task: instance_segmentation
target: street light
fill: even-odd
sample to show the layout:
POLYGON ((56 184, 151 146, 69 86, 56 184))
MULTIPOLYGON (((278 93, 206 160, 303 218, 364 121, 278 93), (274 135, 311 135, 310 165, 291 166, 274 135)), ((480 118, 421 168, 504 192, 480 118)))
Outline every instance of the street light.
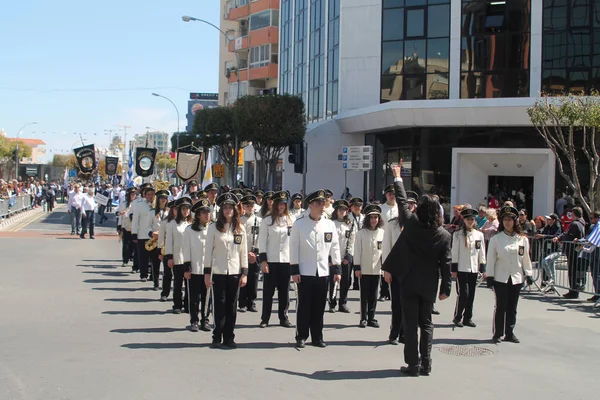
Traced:
POLYGON ((165 99, 171 103, 174 107, 176 111, 177 115, 177 136, 176 134, 177 149, 179 149, 179 145, 180 119, 180 115, 177 107, 173 101, 166 97, 162 95, 156 93, 152 93, 153 96, 160 97, 165 99))
MULTIPOLYGON (((225 32, 218 27, 212 23, 205 20, 189 16, 181 16, 182 22, 190 22, 192 21, 204 23, 218 30, 227 40, 228 47, 232 40, 225 32)), ((238 164, 239 142, 237 131, 235 135, 234 160, 234 169, 232 175, 232 185, 235 185, 237 173, 238 164)), ((236 65, 237 90, 236 101, 240 96, 240 88, 239 71, 240 65, 239 60, 239 56, 234 45, 234 52, 236 60, 236 65)))
POLYGON ((23 130, 28 126, 38 124, 37 122, 30 122, 21 127, 17 133, 16 149, 15 158, 15 178, 18 182, 19 176, 18 177, 19 160, 19 138, 23 130))

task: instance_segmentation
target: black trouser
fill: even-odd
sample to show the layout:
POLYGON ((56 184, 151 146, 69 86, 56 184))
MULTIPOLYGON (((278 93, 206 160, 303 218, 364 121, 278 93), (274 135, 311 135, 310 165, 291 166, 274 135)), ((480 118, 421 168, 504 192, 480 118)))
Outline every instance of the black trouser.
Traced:
POLYGON ((330 307, 335 308, 339 303, 340 308, 347 305, 348 292, 350 287, 350 280, 353 268, 351 264, 342 264, 341 269, 341 280, 339 284, 339 302, 338 304, 337 295, 335 288, 335 285, 333 271, 330 275, 329 286, 329 303, 330 307))
POLYGON ((404 353, 405 362, 410 366, 416 366, 420 364, 426 367, 431 365, 431 353, 433 333, 432 312, 433 303, 421 295, 414 293, 403 293, 407 289, 402 287, 401 294, 404 340, 405 340, 404 353), (420 342, 418 338, 418 328, 420 328, 420 342), (419 350, 421 357, 421 362, 419 362, 419 350))
POLYGON ((454 316, 454 320, 461 320, 466 322, 471 320, 473 315, 473 307, 478 274, 476 273, 462 272, 458 271, 456 281, 457 298, 454 316))
POLYGON ((138 265, 137 259, 135 256, 135 249, 136 245, 132 241, 132 233, 122 228, 122 260, 125 265, 132 259, 134 263, 134 267, 133 269, 137 270, 137 263, 138 265))
POLYGON ((140 279, 146 279, 148 276, 149 264, 150 260, 150 256, 149 252, 145 249, 145 245, 148 239, 141 239, 143 240, 137 239, 137 246, 136 250, 137 250, 138 263, 140 274, 140 279))
POLYGON ((570 287, 571 291, 580 291, 584 289, 586 284, 587 266, 587 262, 583 260, 578 257, 578 253, 571 247, 572 251, 567 255, 568 267, 568 274, 570 287))
POLYGON ((258 262, 253 263, 255 264, 248 263, 248 270, 247 283, 244 287, 240 288, 239 299, 239 308, 246 308, 254 305, 257 298, 258 285, 259 273, 259 268, 258 262))
POLYGON ((522 287, 522 283, 513 284, 511 278, 509 278, 508 283, 503 283, 494 281, 494 290, 496 297, 496 302, 494 315, 493 332, 494 337, 500 337, 504 335, 509 336, 513 335, 514 328, 516 324, 517 308, 520 292, 522 287))
POLYGON ((392 340, 403 338, 402 319, 402 306, 400 292, 400 285, 397 277, 392 275, 392 281, 390 285, 391 305, 391 323, 389 339, 392 340))
POLYGON ((271 315, 275 289, 277 289, 278 295, 278 312, 280 323, 288 320, 290 282, 290 263, 269 263, 269 273, 263 275, 263 298, 261 322, 268 323, 271 315))
POLYGON ((237 316, 237 300, 239 292, 240 275, 223 275, 213 274, 212 278, 213 284, 214 325, 213 338, 213 342, 219 342, 223 341, 225 343, 235 338, 234 330, 237 316))
POLYGON ((161 294, 161 297, 167 297, 170 295, 173 276, 173 274, 172 269, 168 267, 168 261, 165 259, 163 259, 163 282, 162 280, 163 286, 161 294))
POLYGON ((174 265, 173 270, 174 281, 173 290, 173 302, 174 304, 173 309, 183 309, 189 312, 187 282, 186 283, 186 293, 185 298, 182 298, 182 292, 184 280, 184 265, 174 265))
POLYGON ((82 218, 82 228, 80 236, 82 238, 85 236, 89 227, 89 233, 90 237, 94 237, 94 228, 95 222, 94 224, 95 215, 94 211, 83 211, 85 214, 85 218, 82 218))
POLYGON ((208 307, 207 294, 208 292, 204 280, 204 275, 192 274, 189 282, 188 280, 190 296, 190 324, 207 321, 209 316, 208 307), (200 318, 199 320, 198 314, 200 314, 200 318))
POLYGON ((306 340, 310 334, 314 344, 323 340, 323 320, 327 296, 328 277, 306 276, 302 274, 298 288, 297 311, 297 321, 296 340, 306 340))
POLYGON ((379 284, 380 275, 362 275, 359 281, 360 293, 361 317, 361 321, 364 320, 373 321, 375 315, 377 300, 377 292, 379 284))
POLYGON ((381 280, 380 297, 385 298, 391 298, 388 284, 385 280, 383 276, 381 276, 380 279, 381 280))
POLYGON ((101 204, 98 208, 98 214, 100 217, 100 219, 99 224, 103 224, 104 220, 108 218, 106 217, 105 216, 105 212, 106 206, 102 205, 101 204))
POLYGON ((160 266, 161 262, 159 258, 160 252, 160 248, 156 247, 155 249, 150 252, 149 253, 149 257, 152 264, 152 277, 154 285, 154 287, 158 288, 159 286, 159 278, 160 266))

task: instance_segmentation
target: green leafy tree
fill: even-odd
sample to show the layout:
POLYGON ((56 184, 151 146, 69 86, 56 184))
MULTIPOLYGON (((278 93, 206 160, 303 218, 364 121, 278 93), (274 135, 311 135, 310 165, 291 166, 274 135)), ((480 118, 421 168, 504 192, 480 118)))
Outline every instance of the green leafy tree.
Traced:
POLYGON ((260 157, 258 164, 258 186, 274 188, 275 172, 279 159, 289 145, 300 143, 305 139, 306 127, 303 100, 297 96, 285 95, 267 95, 265 96, 248 96, 240 98, 234 106, 234 118, 236 130, 243 132, 246 139, 251 142, 256 152, 260 157))
POLYGON ((559 172, 588 216, 594 210, 600 210, 599 186, 600 158, 598 150, 598 143, 597 132, 600 125, 600 99, 595 91, 591 96, 581 95, 573 95, 557 97, 544 96, 536 101, 534 105, 528 109, 528 114, 533 125, 556 157, 559 172), (589 176, 589 182, 582 182, 582 174, 578 170, 578 166, 586 168, 589 176), (589 184, 589 192, 585 193, 585 186, 589 184))
MULTIPOLYGON (((9 175, 14 176, 15 161, 13 153, 17 145, 17 141, 13 140, 10 140, 4 136, 0 136, 0 176, 9 175), (7 175, 7 170, 9 172, 7 175)), ((31 157, 32 152, 32 148, 26 145, 23 141, 19 140, 18 142, 19 148, 19 158, 31 157)))

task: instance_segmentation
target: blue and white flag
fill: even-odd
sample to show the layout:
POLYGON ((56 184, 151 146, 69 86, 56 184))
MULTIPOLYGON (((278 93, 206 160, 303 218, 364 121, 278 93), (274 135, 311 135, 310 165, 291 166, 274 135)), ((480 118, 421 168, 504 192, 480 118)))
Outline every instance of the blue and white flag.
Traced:
POLYGON ((127 181, 127 186, 128 188, 134 186, 133 177, 133 170, 134 172, 133 165, 134 165, 133 160, 133 148, 134 147, 130 146, 128 162, 127 181))
POLYGON ((588 242, 592 244, 597 247, 600 247, 600 222, 596 223, 594 228, 587 238, 588 242))

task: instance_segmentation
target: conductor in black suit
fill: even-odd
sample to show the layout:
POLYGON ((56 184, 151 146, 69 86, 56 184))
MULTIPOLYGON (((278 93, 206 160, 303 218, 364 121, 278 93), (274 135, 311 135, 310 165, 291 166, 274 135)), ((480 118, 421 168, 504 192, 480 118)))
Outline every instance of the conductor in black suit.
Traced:
POLYGON ((436 297, 440 272, 442 281, 440 287, 439 300, 447 299, 451 292, 451 235, 443 228, 439 202, 430 195, 424 195, 419 199, 415 214, 408 209, 406 192, 401 177, 402 160, 399 165, 392 166, 396 196, 399 207, 399 219, 404 228, 381 269, 397 277, 400 285, 405 345, 404 356, 407 366, 400 369, 402 373, 413 376, 428 375, 431 371, 431 353, 433 332, 432 313, 433 303, 436 297), (418 339, 418 328, 421 328, 420 347, 418 339), (421 357, 419 361, 419 349, 421 357))

